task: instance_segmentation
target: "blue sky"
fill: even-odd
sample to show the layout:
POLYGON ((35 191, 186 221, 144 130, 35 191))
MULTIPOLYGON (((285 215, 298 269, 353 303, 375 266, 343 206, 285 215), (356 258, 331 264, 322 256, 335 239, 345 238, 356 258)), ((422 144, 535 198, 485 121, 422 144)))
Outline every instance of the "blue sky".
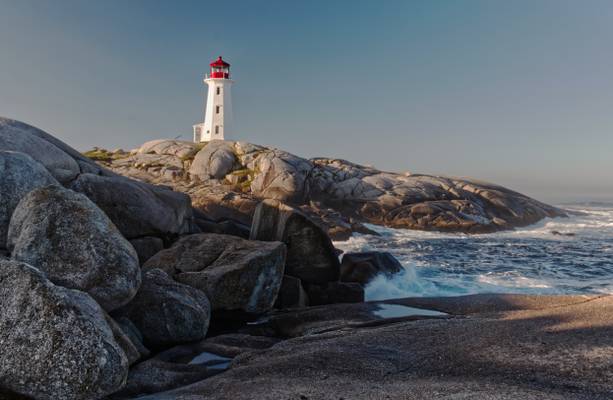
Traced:
POLYGON ((235 118, 241 140, 270 145, 308 157, 319 156, 340 157, 390 170, 478 177, 505 185, 549 202, 585 199, 613 201, 613 1, 518 0, 451 1, 172 1, 0 0, 0 114, 39 126, 81 150, 95 146, 132 148, 149 139, 180 136, 189 140, 191 125, 202 120, 205 88, 201 80, 209 62, 221 54, 232 63, 235 118))

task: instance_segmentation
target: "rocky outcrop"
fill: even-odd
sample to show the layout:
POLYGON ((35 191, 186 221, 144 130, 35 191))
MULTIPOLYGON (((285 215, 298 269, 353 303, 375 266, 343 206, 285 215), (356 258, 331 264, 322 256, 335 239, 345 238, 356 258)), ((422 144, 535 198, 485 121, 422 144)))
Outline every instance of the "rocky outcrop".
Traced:
POLYGON ((100 174, 108 174, 106 171, 61 141, 37 128, 16 120, 0 117, 0 149, 19 152, 27 154, 40 163, 62 184, 68 183, 80 173, 84 172, 100 174))
POLYGON ((10 219, 17 205, 22 198, 33 189, 58 183, 43 166, 26 154, 12 151, 0 151, 0 197, 2 200, 0 203, 0 248, 6 248, 6 241, 10 219))
POLYGON ((390 278, 394 275, 404 271, 401 263, 391 254, 387 252, 382 252, 370 251, 372 252, 352 253, 347 253, 343 255, 340 270, 340 280, 346 282, 355 282, 363 285, 367 284, 378 275, 382 274, 390 278))
POLYGON ((103 212, 85 196, 58 186, 46 186, 32 191, 21 200, 13 214, 9 228, 8 245, 12 258, 25 262, 38 268, 54 283, 87 292, 107 311, 112 310, 125 304, 135 295, 141 280, 139 264, 136 252, 103 212))
POLYGON ((112 331, 106 321, 104 313, 90 296, 82 292, 57 286, 48 281, 42 272, 23 263, 0 259, 0 348, 0 386, 37 399, 98 399, 117 390, 124 384, 128 370, 128 361, 124 352, 116 342, 112 331))
POLYGON ((299 278, 306 283, 322 284, 331 281, 337 281, 339 277, 339 271, 340 265, 331 241, 325 232, 299 211, 276 200, 266 200, 258 205, 255 212, 251 230, 250 238, 254 240, 281 241, 287 245, 287 257, 285 274, 299 278))
POLYGON ((203 149, 197 153, 192 163, 189 171, 192 176, 197 177, 203 180, 214 179, 222 179, 232 171, 237 161, 233 143, 220 140, 214 140, 207 143, 203 149))
POLYGON ((190 232, 192 220, 192 212, 190 198, 185 194, 173 191, 163 187, 149 185, 121 177, 106 177, 90 174, 81 174, 69 187, 73 190, 84 194, 104 211, 126 238, 130 239, 145 236, 164 236, 190 232))
POLYGON ((183 237, 170 247, 156 254, 143 265, 144 270, 159 268, 166 272, 177 281, 204 291, 211 302, 212 310, 240 311, 251 313, 260 313, 270 310, 273 306, 279 290, 284 270, 286 251, 285 244, 278 242, 266 242, 245 240, 235 236, 212 234, 196 234, 183 237))
POLYGON ((155 348, 204 339, 208 330, 210 315, 210 304, 205 294, 201 291, 190 286, 176 282, 160 269, 152 269, 143 274, 142 285, 133 300, 125 306, 115 311, 114 315, 127 317, 137 327, 143 338, 144 344, 151 348, 155 348))
POLYGON ((283 151, 242 142, 213 141, 200 150, 185 143, 185 157, 176 157, 176 141, 156 141, 155 146, 145 145, 133 156, 110 161, 107 165, 117 173, 154 183, 162 183, 189 194, 197 208, 211 215, 234 219, 248 225, 253 209, 253 204, 262 199, 276 199, 302 209, 304 213, 310 215, 335 238, 346 239, 351 231, 374 233, 361 224, 366 222, 398 228, 473 233, 493 232, 531 224, 545 217, 565 216, 564 212, 506 188, 474 179, 386 172, 338 159, 317 158, 308 160, 283 151), (140 161, 143 156, 149 157, 146 162, 140 161), (235 201, 227 201, 226 196, 232 197, 235 201), (192 157, 192 151, 199 151, 192 157))
MULTIPOLYGON (((51 135, 39 129, 21 122, 0 117, 0 150, 21 152, 26 154, 46 168, 59 183, 86 194, 106 212, 125 235, 130 238, 148 235, 165 236, 191 232, 192 224, 191 204, 189 197, 181 193, 173 192, 167 188, 150 185, 121 177, 93 161, 51 135)), ((181 157, 193 157, 199 149, 197 145, 186 146, 177 141, 173 141, 172 145, 166 141, 156 144, 148 143, 149 153, 139 155, 159 159, 162 151, 173 152, 173 155, 163 155, 179 160, 174 165, 175 171, 183 168, 181 157)), ((99 150, 88 153, 97 161, 106 166, 115 162, 120 163, 130 158, 130 154, 120 151, 113 153, 99 150)), ((168 179, 176 179, 175 175, 165 173, 168 179)), ((163 163, 172 163, 169 157, 163 163)), ((160 161, 151 161, 160 166, 160 161)))
POLYGON ((61 182, 67 182, 73 179, 79 174, 80 170, 79 166, 75 160, 63 151, 52 144, 36 135, 31 132, 34 128, 18 122, 4 119, 0 120, 0 149, 15 151, 27 154, 44 165, 55 178, 61 182))

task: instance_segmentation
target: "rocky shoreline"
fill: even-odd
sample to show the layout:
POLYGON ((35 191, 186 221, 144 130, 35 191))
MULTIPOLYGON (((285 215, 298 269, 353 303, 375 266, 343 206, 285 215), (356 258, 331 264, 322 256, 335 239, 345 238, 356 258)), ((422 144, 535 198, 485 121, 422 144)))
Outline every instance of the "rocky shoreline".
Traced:
POLYGON ((139 148, 130 152, 95 149, 87 153, 108 168, 119 174, 155 184, 166 185, 189 195, 195 208, 216 221, 231 220, 249 226, 255 207, 263 199, 275 199, 299 208, 326 229, 334 240, 344 240, 354 232, 371 232, 362 224, 369 223, 396 228, 472 233, 486 233, 511 229, 532 224, 546 217, 566 216, 566 212, 500 186, 472 179, 406 173, 402 174, 381 171, 371 167, 358 165, 345 160, 317 158, 308 160, 284 151, 243 142, 213 141, 205 145, 175 140, 155 140, 144 144, 139 148))
POLYGON ((403 268, 390 254, 374 252, 339 255, 330 238, 346 237, 356 231, 368 232, 365 222, 397 227, 477 233, 508 229, 549 217, 565 215, 563 211, 498 186, 462 179, 386 173, 340 160, 306 160, 282 151, 240 142, 210 142, 206 146, 174 141, 152 141, 133 152, 94 150, 86 157, 45 132, 16 120, 0 119, 0 398, 15 399, 329 399, 518 398, 610 399, 613 366, 612 297, 582 296, 518 296, 504 295, 401 299, 383 302, 364 302, 364 286, 378 274, 394 275, 403 268))

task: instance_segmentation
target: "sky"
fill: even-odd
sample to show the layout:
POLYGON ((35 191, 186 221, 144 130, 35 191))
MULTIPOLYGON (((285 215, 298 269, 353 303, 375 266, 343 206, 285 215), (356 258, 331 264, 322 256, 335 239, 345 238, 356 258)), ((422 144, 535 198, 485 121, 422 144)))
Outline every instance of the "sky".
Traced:
POLYGON ((551 203, 584 200, 613 201, 613 2, 608 0, 556 0, 310 1, 0 0, 0 115, 36 125, 80 150, 98 147, 132 149, 151 139, 180 137, 190 141, 192 124, 203 121, 205 89, 202 79, 209 63, 220 54, 232 64, 235 139, 269 145, 306 157, 324 156, 342 158, 386 170, 473 177, 498 183, 551 203))

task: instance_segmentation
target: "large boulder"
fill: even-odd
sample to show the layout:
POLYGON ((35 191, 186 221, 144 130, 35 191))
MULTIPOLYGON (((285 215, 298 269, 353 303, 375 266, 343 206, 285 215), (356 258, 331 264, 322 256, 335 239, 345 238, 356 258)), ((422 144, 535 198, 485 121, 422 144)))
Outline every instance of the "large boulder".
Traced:
POLYGON ((205 147, 196 154, 189 171, 192 176, 196 176, 203 180, 212 178, 217 179, 221 179, 231 171, 237 163, 237 159, 234 150, 233 142, 218 140, 214 140, 207 143, 205 147))
POLYGON ((354 282, 366 285, 373 279, 380 274, 390 277, 403 271, 402 265, 392 254, 385 252, 369 251, 371 252, 353 253, 347 253, 343 255, 342 261, 340 269, 341 273, 340 280, 346 282, 354 282))
POLYGON ((21 122, 4 118, 0 118, 0 149, 5 150, 10 150, 25 153, 45 166, 54 177, 59 181, 63 183, 74 179, 80 172, 79 164, 69 155, 53 144, 33 133, 37 129, 21 122))
POLYGON ((8 237, 8 246, 14 259, 28 263, 42 270, 51 281, 63 286, 88 292, 107 311, 117 308, 127 303, 135 295, 141 280, 138 258, 134 249, 102 211, 85 196, 59 186, 46 186, 32 191, 21 200, 14 212, 10 223, 8 237))
POLYGON ((142 284, 137 294, 129 304, 115 311, 114 315, 124 316, 134 323, 143 336, 144 345, 154 348, 204 339, 207 332, 210 318, 210 304, 205 294, 200 290, 173 280, 163 271, 159 269, 152 269, 143 274, 142 284))
POLYGON ((310 192, 309 178, 314 165, 309 161, 286 152, 278 150, 268 150, 260 154, 251 164, 253 168, 257 172, 250 186, 254 195, 263 198, 269 198, 287 202, 300 203, 306 200, 310 192))
POLYGON ((145 236, 168 235, 186 233, 190 231, 192 220, 192 210, 189 196, 166 188, 147 184, 122 177, 105 177, 92 174, 81 174, 70 186, 70 188, 87 196, 106 213, 122 233, 128 239, 145 236))
POLYGON ((82 292, 54 285, 38 270, 24 263, 0 259, 0 348, 0 386, 38 399, 84 399, 98 399, 119 389, 125 382, 128 371, 128 361, 123 351, 114 339, 113 333, 106 321, 104 313, 96 302, 88 295, 82 292))
POLYGON ((0 150, 0 248, 5 248, 8 231, 9 222, 14 210, 21 199, 24 196, 32 190, 36 188, 58 183, 43 166, 26 154, 17 152, 0 150))
POLYGON ((158 253, 147 261, 143 266, 144 270, 159 268, 165 271, 176 280, 204 291, 211 302, 213 310, 241 311, 251 313, 259 313, 267 311, 273 307, 281 284, 285 263, 286 249, 284 243, 252 241, 233 236, 216 234, 196 234, 186 236, 177 241, 173 246, 158 253))
POLYGON ((281 241, 287 245, 286 274, 299 278, 305 283, 322 284, 339 279, 340 264, 331 240, 323 230, 301 212, 276 200, 265 200, 260 203, 255 211, 250 235, 250 240, 281 241))

